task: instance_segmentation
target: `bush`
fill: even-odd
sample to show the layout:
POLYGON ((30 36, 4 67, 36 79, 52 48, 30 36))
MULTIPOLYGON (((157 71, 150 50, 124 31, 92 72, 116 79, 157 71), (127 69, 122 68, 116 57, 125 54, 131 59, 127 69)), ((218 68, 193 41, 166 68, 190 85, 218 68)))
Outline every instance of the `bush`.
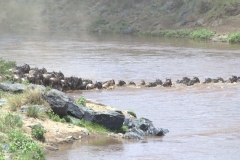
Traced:
POLYGON ((37 125, 33 127, 31 133, 33 138, 34 138, 42 142, 46 142, 45 141, 44 133, 46 133, 46 130, 42 127, 37 125))
POLYGON ((198 30, 192 31, 189 36, 190 38, 195 39, 208 39, 215 34, 214 32, 209 30, 204 29, 200 29, 198 30))
POLYGON ((231 43, 240 43, 240 32, 236 32, 238 33, 232 34, 230 35, 229 38, 228 42, 231 43))
POLYGON ((5 115, 1 115, 0 118, 0 132, 6 133, 8 132, 12 132, 10 131, 16 128, 21 128, 23 124, 21 117, 16 115, 13 115, 9 113, 5 115))
POLYGON ((82 104, 80 105, 86 106, 86 99, 83 97, 82 97, 76 100, 77 105, 78 104, 82 104))
POLYGON ((21 131, 17 130, 13 131, 8 134, 8 138, 10 142, 9 144, 10 146, 10 150, 9 150, 11 154, 11 159, 21 159, 38 160, 43 160, 45 159, 45 155, 42 148, 41 148, 39 144, 35 142, 29 137, 24 135, 21 131))

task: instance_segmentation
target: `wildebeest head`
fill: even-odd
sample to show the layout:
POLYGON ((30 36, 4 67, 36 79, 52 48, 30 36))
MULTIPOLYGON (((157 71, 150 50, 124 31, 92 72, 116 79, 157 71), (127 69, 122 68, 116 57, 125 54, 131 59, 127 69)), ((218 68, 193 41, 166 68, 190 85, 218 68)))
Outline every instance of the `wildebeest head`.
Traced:
POLYGON ((118 86, 122 86, 126 84, 126 82, 122 80, 119 80, 118 82, 118 86))

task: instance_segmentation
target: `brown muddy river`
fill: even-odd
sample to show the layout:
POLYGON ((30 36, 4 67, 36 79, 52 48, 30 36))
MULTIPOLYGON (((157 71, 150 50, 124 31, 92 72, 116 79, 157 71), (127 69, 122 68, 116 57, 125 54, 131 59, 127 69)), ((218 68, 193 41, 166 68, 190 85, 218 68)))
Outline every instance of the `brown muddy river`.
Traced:
MULTIPOLYGON (((189 87, 181 85, 177 85, 170 88, 161 87, 144 89, 134 88, 126 88, 113 90, 87 91, 72 95, 78 97, 84 96, 89 99, 121 109, 134 110, 139 118, 143 117, 151 119, 156 127, 168 128, 170 132, 163 137, 147 137, 144 141, 105 139, 101 139, 77 142, 69 146, 65 146, 55 153, 47 156, 47 160, 62 160, 97 159, 101 160, 110 159, 125 159, 129 160, 162 159, 174 160, 183 159, 215 159, 219 160, 234 159, 240 159, 240 84, 200 84, 189 87)), ((44 67, 49 71, 61 71, 67 76, 75 76, 102 81, 111 79, 139 82, 142 78, 148 82, 159 78, 163 80, 168 77, 175 81, 185 76, 191 77, 198 76, 201 82, 207 77, 214 78, 220 77, 227 79, 233 75, 240 76, 240 45, 231 45, 220 43, 191 41, 183 39, 161 39, 125 36, 89 36, 80 34, 40 33, 22 34, 16 33, 6 34, 0 36, 0 57, 9 60, 14 60, 19 64, 29 63, 33 67, 44 67)))

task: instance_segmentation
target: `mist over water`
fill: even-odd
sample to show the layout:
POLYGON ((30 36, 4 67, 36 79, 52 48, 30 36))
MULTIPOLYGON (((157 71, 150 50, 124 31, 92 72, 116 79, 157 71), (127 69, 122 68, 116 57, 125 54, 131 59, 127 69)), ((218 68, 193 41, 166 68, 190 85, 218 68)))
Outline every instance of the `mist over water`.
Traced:
MULTIPOLYGON (((89 91, 84 91, 79 93, 70 94, 77 98, 83 96, 101 103, 115 107, 119 109, 134 110, 137 114, 138 118, 143 117, 152 120, 155 126, 169 129, 170 132, 164 137, 149 137, 142 141, 107 139, 101 139, 76 142, 72 145, 62 147, 59 152, 54 153, 48 156, 49 160, 79 159, 80 156, 83 159, 137 159, 238 159, 239 155, 240 133, 239 125, 240 121, 239 115, 240 111, 239 105, 240 89, 240 84, 222 84, 200 84, 189 87, 182 85, 176 85, 170 88, 165 88, 161 87, 144 89, 136 88, 125 88, 113 90, 89 91)), ((223 43, 200 42, 176 39, 164 39, 144 38, 125 36, 115 36, 87 35, 79 33, 54 33, 50 32, 40 33, 6 33, 1 35, 0 40, 0 57, 9 60, 14 60, 20 65, 26 63, 33 67, 44 67, 49 71, 62 71, 65 76, 75 76, 102 81, 111 79, 118 80, 132 81, 139 83, 142 78, 148 82, 159 78, 163 80, 167 77, 175 81, 185 76, 189 77, 198 76, 202 82, 207 77, 213 78, 220 77, 227 79, 234 75, 240 76, 240 47, 237 45, 230 45, 223 43)))

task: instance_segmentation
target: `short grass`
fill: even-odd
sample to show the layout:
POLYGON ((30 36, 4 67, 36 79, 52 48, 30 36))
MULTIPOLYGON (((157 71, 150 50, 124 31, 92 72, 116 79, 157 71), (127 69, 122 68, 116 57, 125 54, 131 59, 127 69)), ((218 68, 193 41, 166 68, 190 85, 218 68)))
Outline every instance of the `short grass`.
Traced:
POLYGON ((86 121, 83 119, 81 121, 76 123, 76 125, 80 126, 81 127, 85 127, 88 131, 92 133, 96 133, 101 134, 110 133, 111 131, 103 126, 102 126, 98 124, 86 121))
POLYGON ((47 115, 41 108, 38 107, 40 106, 31 106, 27 108, 27 112, 26 115, 30 117, 41 119, 43 120, 44 119, 48 116, 47 115))

